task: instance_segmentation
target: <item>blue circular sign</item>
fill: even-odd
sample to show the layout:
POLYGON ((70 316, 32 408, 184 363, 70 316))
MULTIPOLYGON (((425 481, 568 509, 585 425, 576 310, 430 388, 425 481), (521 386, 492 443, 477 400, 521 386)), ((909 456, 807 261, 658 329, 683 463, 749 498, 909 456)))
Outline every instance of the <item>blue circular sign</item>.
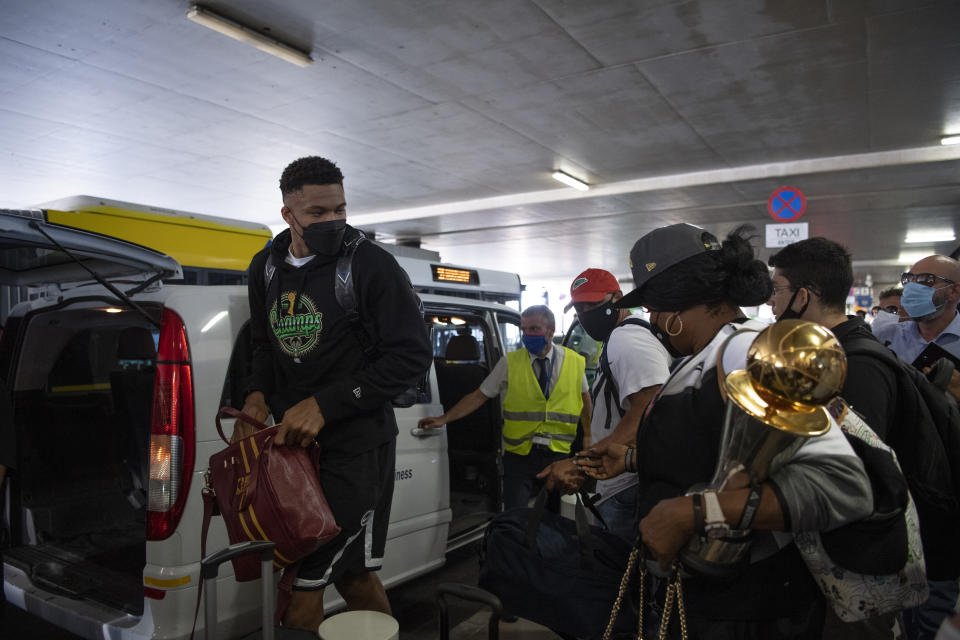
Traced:
POLYGON ((773 219, 779 222, 791 222, 800 218, 804 213, 806 206, 806 200, 802 192, 798 189, 791 187, 782 187, 773 192, 768 201, 768 211, 773 219))

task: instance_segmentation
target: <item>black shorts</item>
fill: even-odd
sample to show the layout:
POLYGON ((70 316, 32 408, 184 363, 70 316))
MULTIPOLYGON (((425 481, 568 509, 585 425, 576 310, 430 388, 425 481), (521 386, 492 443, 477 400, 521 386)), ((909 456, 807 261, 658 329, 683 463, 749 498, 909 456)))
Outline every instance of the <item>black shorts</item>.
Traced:
POLYGON ((392 439, 386 443, 361 454, 333 453, 321 453, 319 480, 337 523, 343 529, 335 538, 303 560, 293 587, 297 590, 317 590, 336 582, 345 574, 379 570, 382 565, 394 486, 396 440, 392 439))

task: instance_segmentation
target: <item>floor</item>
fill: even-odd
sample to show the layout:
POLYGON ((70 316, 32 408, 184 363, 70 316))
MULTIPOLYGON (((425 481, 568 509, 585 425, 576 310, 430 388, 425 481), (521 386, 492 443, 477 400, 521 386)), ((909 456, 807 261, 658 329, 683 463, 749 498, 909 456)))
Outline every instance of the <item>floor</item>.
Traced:
MULTIPOLYGON (((479 572, 478 548, 476 543, 451 552, 444 567, 401 586, 391 589, 388 593, 395 617, 400 624, 400 640, 435 640, 439 639, 438 618, 435 598, 437 585, 446 582, 476 585, 479 572)), ((25 638, 32 640, 81 640, 78 636, 68 633, 6 603, 3 621, 0 625, 0 638, 11 640, 25 638)), ((489 611, 481 605, 450 599, 449 611, 451 640, 485 640, 488 636, 489 611)), ((558 636, 545 628, 525 620, 510 623, 500 622, 499 637, 504 640, 559 640, 558 636)))

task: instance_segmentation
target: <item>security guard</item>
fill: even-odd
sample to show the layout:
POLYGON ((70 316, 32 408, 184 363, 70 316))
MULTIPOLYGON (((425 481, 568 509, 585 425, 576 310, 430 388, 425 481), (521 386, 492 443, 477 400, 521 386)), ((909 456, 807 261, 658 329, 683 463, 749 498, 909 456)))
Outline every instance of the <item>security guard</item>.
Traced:
POLYGON ((521 326, 524 348, 509 353, 499 361, 478 389, 466 395, 441 416, 423 418, 419 423, 419 428, 437 428, 470 414, 490 399, 505 391, 503 406, 504 425, 503 430, 504 462, 503 500, 505 509, 525 506, 541 482, 535 478, 539 472, 557 460, 569 457, 579 421, 583 426, 585 439, 589 442, 591 405, 584 358, 572 350, 552 344, 555 327, 554 315, 547 306, 537 305, 525 309, 521 315, 521 326))

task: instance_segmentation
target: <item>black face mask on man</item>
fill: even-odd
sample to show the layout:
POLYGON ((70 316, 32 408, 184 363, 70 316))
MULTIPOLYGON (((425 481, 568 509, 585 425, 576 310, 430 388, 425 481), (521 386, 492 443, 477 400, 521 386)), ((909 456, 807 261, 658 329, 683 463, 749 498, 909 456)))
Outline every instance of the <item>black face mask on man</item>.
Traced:
POLYGON ((809 294, 806 304, 804 304, 800 311, 793 311, 792 306, 800 290, 800 287, 793 293, 784 310, 776 320, 793 319, 799 319, 806 311, 810 301, 809 294))
POLYGON ((599 342, 606 342, 612 332, 617 326, 619 319, 619 310, 612 307, 614 303, 612 300, 597 307, 577 314, 578 320, 588 335, 595 340, 599 342))
POLYGON ((336 256, 340 251, 346 224, 346 220, 342 218, 314 223, 306 226, 300 225, 302 231, 298 232, 309 250, 314 254, 320 256, 336 256))
MULTIPOLYGON (((651 316, 650 325, 650 329, 656 339, 663 345, 670 355, 671 357, 676 358, 682 357, 683 354, 678 351, 671 343, 669 334, 655 322, 651 316)), ((658 320, 662 316, 658 315, 658 320)))

